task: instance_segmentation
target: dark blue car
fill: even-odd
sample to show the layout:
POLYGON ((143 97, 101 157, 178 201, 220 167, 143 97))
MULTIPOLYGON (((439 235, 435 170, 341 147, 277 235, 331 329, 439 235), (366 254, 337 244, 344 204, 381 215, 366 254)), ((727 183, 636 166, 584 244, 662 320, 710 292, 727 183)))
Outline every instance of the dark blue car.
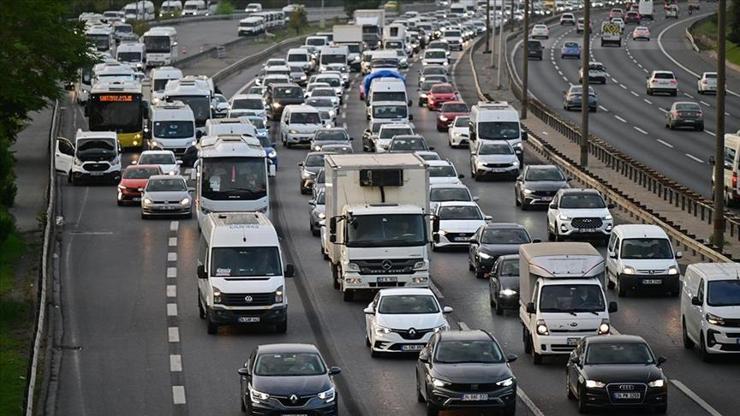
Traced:
POLYGON ((571 58, 580 59, 581 51, 581 46, 576 42, 569 41, 564 43, 561 49, 561 59, 571 58))

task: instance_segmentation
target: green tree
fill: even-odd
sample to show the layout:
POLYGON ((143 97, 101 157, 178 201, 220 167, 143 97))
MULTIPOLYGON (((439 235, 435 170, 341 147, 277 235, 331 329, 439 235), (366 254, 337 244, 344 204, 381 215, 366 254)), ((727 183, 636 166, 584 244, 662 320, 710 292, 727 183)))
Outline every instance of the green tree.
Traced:
POLYGON ((299 35, 304 27, 308 25, 306 12, 304 7, 297 7, 292 13, 288 24, 291 29, 295 30, 297 36, 299 35))
POLYGON ((217 5, 215 13, 219 15, 229 15, 234 13, 234 7, 230 1, 226 0, 221 0, 217 5))
POLYGON ((344 5, 344 9, 348 16, 352 18, 355 10, 360 9, 375 9, 379 8, 381 4, 381 0, 354 0, 350 1, 345 1, 344 5))
MULTIPOLYGON (((0 94, 0 243, 6 234, 2 229, 8 208, 13 204, 16 190, 13 169, 14 161, 10 152, 10 147, 27 121, 29 112, 40 110, 48 105, 50 101, 61 96, 63 91, 63 81, 72 80, 76 77, 78 68, 93 62, 88 52, 89 45, 84 36, 83 27, 76 22, 69 22, 64 17, 69 3, 63 0, 26 0, 4 2, 0 16, 0 66, 3 70, 0 79, 2 90, 0 94)), ((39 150, 43 151, 43 138, 38 138, 40 142, 39 150)))
POLYGON ((727 20, 729 28, 728 39, 736 44, 740 44, 740 0, 732 0, 728 12, 728 18, 727 20))

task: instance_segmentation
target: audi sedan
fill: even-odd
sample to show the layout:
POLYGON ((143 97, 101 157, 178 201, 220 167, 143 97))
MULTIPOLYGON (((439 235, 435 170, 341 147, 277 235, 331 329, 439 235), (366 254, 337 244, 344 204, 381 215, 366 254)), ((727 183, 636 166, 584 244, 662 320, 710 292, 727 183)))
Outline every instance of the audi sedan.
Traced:
POLYGON ((334 416, 338 415, 337 394, 333 377, 342 371, 337 367, 328 367, 317 348, 310 344, 267 344, 258 346, 252 353, 239 371, 241 389, 240 398, 242 412, 252 416, 268 416, 278 414, 308 414, 320 416, 334 416))
MULTIPOLYGON (((582 87, 579 85, 572 85, 568 90, 564 92, 563 107, 566 111, 571 111, 573 110, 580 111, 582 99, 582 87)), ((588 95, 588 107, 590 112, 596 112, 598 105, 598 98, 594 89, 589 86, 588 95)))
POLYGON ((570 355, 566 370, 567 398, 578 401, 578 411, 584 413, 591 407, 607 408, 614 407, 635 407, 652 409, 655 413, 666 414, 668 397, 667 380, 660 366, 667 360, 662 357, 656 357, 647 342, 639 336, 623 335, 610 335, 608 336, 591 336, 582 338, 570 355))

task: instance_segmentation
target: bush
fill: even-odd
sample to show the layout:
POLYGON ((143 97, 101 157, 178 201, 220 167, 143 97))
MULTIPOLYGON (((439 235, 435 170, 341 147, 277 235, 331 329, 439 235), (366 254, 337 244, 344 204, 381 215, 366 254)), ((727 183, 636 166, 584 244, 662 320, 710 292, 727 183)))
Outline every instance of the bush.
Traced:
POLYGON ((215 14, 220 15, 229 15, 234 13, 234 7, 230 1, 226 0, 223 0, 218 3, 215 14))
POLYGON ((14 219, 5 207, 0 207, 0 243, 5 242, 8 237, 14 232, 15 226, 14 219))

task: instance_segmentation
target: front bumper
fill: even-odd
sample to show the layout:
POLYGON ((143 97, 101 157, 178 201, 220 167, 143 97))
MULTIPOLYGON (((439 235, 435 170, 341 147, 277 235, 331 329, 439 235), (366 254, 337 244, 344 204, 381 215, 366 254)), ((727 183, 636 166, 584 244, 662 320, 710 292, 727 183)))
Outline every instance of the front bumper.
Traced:
POLYGON ((450 143, 454 146, 458 146, 469 145, 469 137, 455 134, 451 135, 450 136, 450 143))
POLYGON ((476 177, 505 177, 516 178, 519 174, 519 167, 517 166, 506 167, 498 168, 494 168, 482 166, 476 166, 476 177))
POLYGON ((612 383, 603 388, 588 388, 584 389, 584 400, 587 405, 595 407, 635 407, 639 408, 656 407, 667 404, 667 390, 665 387, 659 388, 650 388, 641 383, 612 383), (635 386, 640 394, 640 399, 618 399, 614 397, 614 393, 620 392, 617 387, 622 384, 630 384, 635 386))
POLYGON ((191 215, 191 205, 185 206, 178 204, 144 204, 142 201, 142 214, 149 216, 187 216, 191 215))
POLYGON ((673 126, 676 127, 690 126, 693 127, 703 126, 704 124, 704 120, 699 118, 693 119, 684 119, 678 118, 680 119, 673 119, 673 126))
POLYGON ((366 275, 355 272, 345 272, 342 277, 345 290, 372 290, 390 287, 429 287, 430 281, 428 270, 420 270, 410 274, 384 275, 366 275))
POLYGON ((621 287, 625 287, 631 290, 677 293, 680 287, 680 283, 679 274, 673 275, 656 275, 626 274, 620 273, 618 277, 621 287))
POLYGON ((439 234, 439 242, 433 242, 434 247, 438 248, 445 247, 468 247, 470 244, 470 238, 473 236, 474 232, 468 233, 451 233, 439 234))
POLYGON ((411 353, 420 351, 427 343, 434 333, 434 330, 429 330, 417 339, 407 339, 397 332, 391 332, 387 334, 375 334, 371 348, 374 351, 392 353, 411 353))
POLYGON ((499 409, 516 405, 516 382, 513 385, 490 391, 459 391, 443 387, 434 387, 428 394, 428 401, 444 410, 466 409, 470 408, 487 409, 499 409), (485 395, 486 399, 482 399, 481 395, 485 395), (481 400, 471 400, 471 398, 477 398, 481 400))
POLYGON ((544 355, 560 355, 569 354, 575 347, 578 341, 584 337, 598 334, 595 329, 593 332, 573 333, 566 334, 556 333, 558 334, 542 335, 534 334, 533 339, 533 350, 539 354, 544 355))
POLYGON ((705 339, 706 349, 709 353, 716 354, 740 354, 740 328, 736 327, 731 327, 712 325, 705 322, 706 323, 702 324, 706 326, 705 339))
POLYGON ((230 325, 235 324, 278 324, 287 321, 287 305, 278 304, 273 306, 268 309, 230 309, 213 307, 209 308, 209 315, 213 321, 218 324, 230 325))
MULTIPOLYGON (((248 410, 248 414, 254 416, 302 415, 311 416, 336 416, 338 413, 337 408, 336 399, 331 403, 327 404, 317 398, 312 398, 302 406, 286 406, 281 402, 290 403, 289 397, 280 398, 272 397, 266 401, 260 401, 259 403, 249 402, 248 410)), ((248 396, 244 400, 251 401, 248 396)))
POLYGON ((524 202, 528 205, 548 205, 552 202, 555 192, 552 193, 552 195, 539 195, 534 192, 538 191, 531 191, 530 193, 524 192, 522 198, 524 202))
POLYGON ((301 133, 297 134, 287 133, 286 136, 286 142, 292 144, 310 144, 311 140, 313 136, 313 133, 307 133, 305 134, 301 133))
POLYGON ((77 170, 73 170, 71 174, 73 179, 76 181, 84 180, 92 182, 113 182, 118 183, 121 178, 121 170, 115 170, 101 171, 93 171, 77 170))

